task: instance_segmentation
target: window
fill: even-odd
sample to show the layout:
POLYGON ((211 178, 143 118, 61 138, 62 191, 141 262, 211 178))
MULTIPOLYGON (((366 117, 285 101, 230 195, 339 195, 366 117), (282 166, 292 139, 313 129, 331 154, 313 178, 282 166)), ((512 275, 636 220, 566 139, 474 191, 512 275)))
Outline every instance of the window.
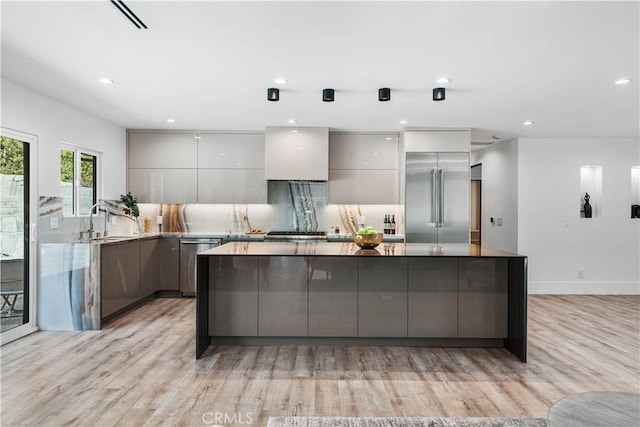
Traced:
POLYGON ((89 215, 91 207, 97 202, 97 182, 98 154, 76 147, 62 145, 60 163, 61 167, 60 174, 61 195, 63 199, 63 213, 67 216, 72 216, 89 215))

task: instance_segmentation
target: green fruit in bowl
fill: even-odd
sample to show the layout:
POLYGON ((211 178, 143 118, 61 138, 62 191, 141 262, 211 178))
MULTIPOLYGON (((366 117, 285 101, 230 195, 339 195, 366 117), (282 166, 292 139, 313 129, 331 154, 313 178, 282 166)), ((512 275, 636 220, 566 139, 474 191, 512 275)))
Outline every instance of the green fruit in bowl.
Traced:
POLYGON ((369 231, 367 230, 373 230, 373 227, 371 226, 366 226, 368 227, 365 227, 365 230, 369 231))
POLYGON ((367 235, 375 235, 379 233, 374 229, 370 228, 372 229, 368 229, 366 232, 367 235))
POLYGON ((363 235, 362 235, 359 234, 355 236, 356 240, 361 240, 363 239, 363 235))
POLYGON ((360 228, 357 233, 359 235, 363 235, 367 234, 367 230, 363 228, 360 228))

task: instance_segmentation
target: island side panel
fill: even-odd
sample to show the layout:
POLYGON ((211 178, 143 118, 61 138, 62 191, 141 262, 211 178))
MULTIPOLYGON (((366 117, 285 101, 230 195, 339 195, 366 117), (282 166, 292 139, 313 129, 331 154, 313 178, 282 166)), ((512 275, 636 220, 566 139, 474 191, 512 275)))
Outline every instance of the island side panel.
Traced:
POLYGON ((210 263, 216 262, 219 257, 202 255, 198 255, 197 258, 196 313, 196 359, 199 359, 210 345, 209 328, 209 269, 210 263))
POLYGON ((505 348, 517 357, 523 362, 527 362, 527 311, 528 279, 528 257, 509 258, 509 297, 508 301, 509 309, 509 320, 508 337, 505 341, 505 348))

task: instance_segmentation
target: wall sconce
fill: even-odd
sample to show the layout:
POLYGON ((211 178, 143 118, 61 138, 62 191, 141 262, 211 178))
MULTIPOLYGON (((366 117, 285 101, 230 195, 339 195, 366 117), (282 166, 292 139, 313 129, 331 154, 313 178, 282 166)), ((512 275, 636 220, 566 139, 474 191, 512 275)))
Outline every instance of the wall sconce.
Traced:
POLYGON ((335 93, 334 89, 328 88, 322 90, 322 100, 325 102, 334 102, 334 93, 335 93))
POLYGON ((445 100, 445 88, 441 87, 437 88, 434 88, 433 91, 433 101, 440 101, 445 100))
POLYGON ((380 88, 378 91, 378 99, 383 102, 385 101, 389 101, 391 97, 391 93, 390 88, 380 88))
POLYGON ((270 101, 279 101, 279 89, 277 88, 268 88, 267 95, 267 100, 270 101))

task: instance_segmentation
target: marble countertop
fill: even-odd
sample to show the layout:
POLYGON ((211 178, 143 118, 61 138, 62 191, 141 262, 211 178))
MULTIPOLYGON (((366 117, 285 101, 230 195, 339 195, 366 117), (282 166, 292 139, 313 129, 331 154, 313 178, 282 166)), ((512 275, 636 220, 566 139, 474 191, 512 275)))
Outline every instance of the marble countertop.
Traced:
POLYGON ((523 257, 525 256, 490 248, 483 247, 473 244, 449 244, 441 245, 414 243, 383 243, 374 249, 362 249, 351 242, 274 242, 231 242, 199 253, 199 255, 251 255, 274 256, 387 256, 410 257, 467 257, 523 257))

